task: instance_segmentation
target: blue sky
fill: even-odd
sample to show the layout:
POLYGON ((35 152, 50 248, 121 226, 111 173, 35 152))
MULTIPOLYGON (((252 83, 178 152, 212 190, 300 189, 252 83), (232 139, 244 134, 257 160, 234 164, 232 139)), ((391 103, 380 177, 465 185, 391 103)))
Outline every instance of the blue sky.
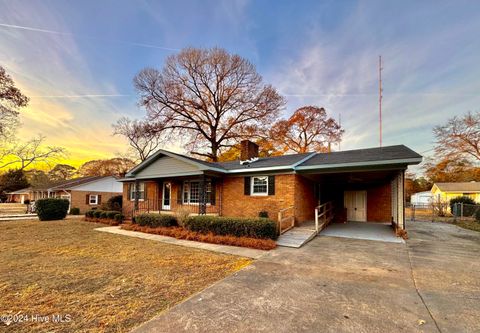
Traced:
POLYGON ((304 104, 323 106, 335 118, 341 117, 346 132, 341 150, 378 146, 378 55, 382 55, 384 62, 383 140, 385 145, 403 143, 420 152, 428 151, 432 145, 431 127, 445 122, 449 117, 480 109, 480 2, 472 1, 219 1, 52 1, 0 0, 0 64, 5 67, 25 93, 31 97, 30 107, 22 114, 21 138, 44 133, 50 143, 65 146, 70 152, 70 158, 74 164, 94 158, 106 158, 125 151, 126 143, 120 138, 111 136, 111 124, 121 116, 142 117, 145 112, 137 107, 137 97, 132 86, 132 77, 144 67, 162 67, 165 57, 184 47, 221 47, 249 59, 268 83, 273 84, 287 99, 285 116, 304 104))

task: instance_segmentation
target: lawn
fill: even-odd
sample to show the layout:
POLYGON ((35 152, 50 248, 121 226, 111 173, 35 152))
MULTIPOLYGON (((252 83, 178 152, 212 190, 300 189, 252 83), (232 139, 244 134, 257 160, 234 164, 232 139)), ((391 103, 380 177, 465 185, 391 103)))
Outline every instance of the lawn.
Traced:
POLYGON ((8 327, 0 321, 0 331, 13 331, 24 332, 41 331, 70 332, 74 331, 93 332, 125 332, 168 308, 250 263, 248 259, 177 246, 146 240, 94 231, 98 224, 71 220, 46 222, 30 221, 0 222, 0 316, 18 314, 17 318, 28 316, 24 323, 11 323, 8 327), (66 321, 62 323, 52 322, 52 315, 62 315, 66 321), (44 317, 49 318, 49 322, 38 322, 44 317))
POLYGON ((480 232, 480 222, 472 220, 462 220, 460 221, 452 222, 452 224, 456 225, 463 228, 480 232))

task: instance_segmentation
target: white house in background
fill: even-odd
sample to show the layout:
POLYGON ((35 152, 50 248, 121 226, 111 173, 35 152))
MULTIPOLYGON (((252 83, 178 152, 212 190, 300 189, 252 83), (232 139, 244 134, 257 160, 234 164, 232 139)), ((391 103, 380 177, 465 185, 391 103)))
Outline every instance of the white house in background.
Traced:
POLYGON ((420 192, 412 194, 411 197, 410 203, 413 205, 428 205, 432 203, 433 199, 433 195, 431 191, 422 191, 424 192, 420 192))
POLYGON ((74 207, 79 208, 82 213, 88 210, 99 206, 113 196, 122 195, 122 185, 114 176, 92 176, 72 179, 37 187, 32 187, 9 193, 7 193, 8 197, 8 202, 19 202, 23 203, 26 199, 33 201, 43 198, 61 198, 70 200, 70 207, 74 207))

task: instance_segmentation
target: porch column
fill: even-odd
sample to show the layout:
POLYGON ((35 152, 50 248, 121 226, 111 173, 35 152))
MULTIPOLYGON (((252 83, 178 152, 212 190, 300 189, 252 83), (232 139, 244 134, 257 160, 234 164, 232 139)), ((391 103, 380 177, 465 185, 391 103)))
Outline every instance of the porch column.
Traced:
POLYGON ((207 200, 206 195, 206 180, 205 175, 202 175, 200 179, 199 186, 199 214, 201 215, 205 215, 206 213, 206 204, 207 200))
POLYGON ((134 183, 135 188, 134 189, 135 193, 134 197, 135 201, 134 202, 134 210, 138 210, 139 202, 139 195, 140 191, 139 187, 140 187, 138 178, 136 181, 135 179, 135 185, 134 183))

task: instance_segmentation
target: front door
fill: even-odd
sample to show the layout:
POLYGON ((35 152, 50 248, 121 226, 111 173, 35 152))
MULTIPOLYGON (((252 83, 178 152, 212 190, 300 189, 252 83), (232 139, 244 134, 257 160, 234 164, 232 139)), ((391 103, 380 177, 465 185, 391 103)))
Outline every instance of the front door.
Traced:
POLYGON ((163 189, 162 194, 163 192, 162 205, 162 210, 170 210, 171 208, 170 204, 171 202, 171 183, 169 182, 164 182, 163 185, 163 189))
POLYGON ((362 221, 362 222, 366 221, 366 204, 367 196, 366 191, 344 191, 344 206, 347 210, 347 220, 350 221, 362 221))

